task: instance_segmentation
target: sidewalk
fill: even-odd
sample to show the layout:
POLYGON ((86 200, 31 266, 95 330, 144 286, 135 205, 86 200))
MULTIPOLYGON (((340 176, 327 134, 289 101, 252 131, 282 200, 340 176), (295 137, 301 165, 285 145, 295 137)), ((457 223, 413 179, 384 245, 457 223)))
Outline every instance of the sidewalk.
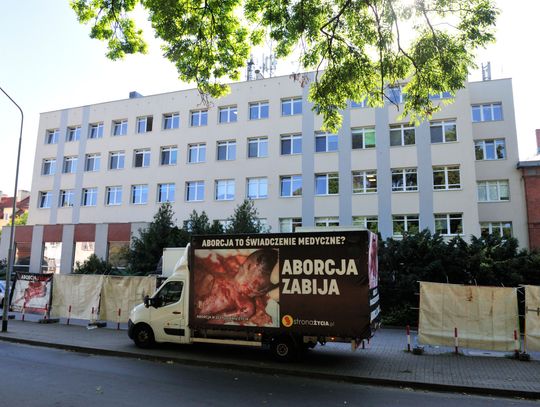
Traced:
POLYGON ((138 349, 128 337, 125 329, 116 330, 116 323, 109 323, 109 328, 89 329, 85 326, 67 325, 63 322, 54 324, 41 324, 29 321, 9 320, 7 333, 0 332, 0 341, 9 341, 78 351, 95 354, 145 359, 176 363, 220 367, 276 374, 288 374, 312 378, 320 378, 352 382, 424 389, 540 399, 540 353, 533 353, 531 362, 524 362, 511 359, 499 352, 486 352, 466 350, 460 355, 454 355, 451 348, 426 347, 424 354, 420 356, 405 352, 406 340, 404 331, 393 329, 380 329, 367 347, 353 353, 347 344, 328 344, 309 351, 302 361, 288 364, 278 363, 272 360, 270 353, 263 350, 240 347, 208 345, 164 345, 148 350, 138 349))

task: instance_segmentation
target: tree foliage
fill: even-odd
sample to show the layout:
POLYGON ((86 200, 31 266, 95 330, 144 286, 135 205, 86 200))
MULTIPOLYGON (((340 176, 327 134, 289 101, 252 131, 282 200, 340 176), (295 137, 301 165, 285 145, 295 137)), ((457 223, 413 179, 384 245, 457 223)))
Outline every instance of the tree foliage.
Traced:
POLYGON ((523 284, 540 285, 540 253, 519 250, 517 240, 513 238, 504 239, 498 236, 472 237, 469 243, 457 236, 446 242, 439 234, 432 235, 427 229, 417 234, 404 236, 402 240, 388 239, 379 245, 379 286, 383 319, 389 324, 416 324, 418 315, 418 301, 419 281, 486 286, 498 286, 515 287, 523 284))
POLYGON ((124 275, 129 274, 123 270, 113 267, 111 264, 104 260, 99 258, 96 254, 92 254, 82 263, 77 261, 73 273, 76 274, 116 275, 124 275))
MULTIPOLYGON (((207 0, 203 2, 190 0, 72 0, 71 4, 80 22, 91 24, 90 37, 108 41, 108 57, 116 59, 128 54, 147 51, 142 32, 135 25, 131 14, 139 3, 147 12, 156 36, 163 41, 164 56, 175 64, 181 80, 195 83, 203 96, 220 97, 230 91, 223 81, 238 80, 253 47, 260 45, 266 37, 275 43, 275 51, 278 59, 298 54, 300 68, 305 71, 324 69, 324 75, 318 76, 310 91, 315 110, 323 115, 325 126, 333 131, 342 123, 339 110, 346 107, 347 100, 361 101, 367 98, 370 106, 379 106, 385 101, 387 88, 406 78, 410 79, 405 88, 407 95, 403 113, 416 121, 429 116, 440 108, 429 96, 447 91, 453 94, 464 85, 469 70, 474 66, 474 51, 494 40, 493 33, 498 12, 492 0, 420 0, 405 2, 390 0, 293 0, 275 1, 253 0, 207 0)), ((299 76, 303 84, 306 78, 299 76)))
POLYGON ((234 213, 227 220, 226 233, 260 233, 264 231, 264 228, 258 216, 258 212, 252 200, 245 199, 243 202, 236 207, 234 213))

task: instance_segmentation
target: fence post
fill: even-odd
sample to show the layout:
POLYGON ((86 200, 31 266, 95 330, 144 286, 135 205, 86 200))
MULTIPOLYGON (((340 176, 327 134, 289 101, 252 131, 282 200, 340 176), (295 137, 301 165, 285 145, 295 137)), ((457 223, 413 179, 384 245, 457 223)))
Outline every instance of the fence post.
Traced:
POLYGON ((119 308, 118 311, 117 329, 118 331, 120 328, 120 322, 121 312, 121 308, 119 308))
POLYGON ((70 325, 71 312, 72 306, 70 305, 69 304, 68 311, 67 325, 70 325))
POLYGON ((406 325, 406 329, 407 343, 407 352, 411 352, 411 345, 410 330, 410 326, 408 325, 406 325))
POLYGON ((455 348, 455 354, 457 355, 459 352, 459 346, 458 333, 458 329, 456 326, 454 329, 455 348))

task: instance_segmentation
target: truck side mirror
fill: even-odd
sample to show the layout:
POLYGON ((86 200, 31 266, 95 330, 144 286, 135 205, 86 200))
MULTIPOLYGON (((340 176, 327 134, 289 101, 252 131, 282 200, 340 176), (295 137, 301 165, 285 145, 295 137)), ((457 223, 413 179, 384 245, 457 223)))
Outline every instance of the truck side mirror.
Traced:
POLYGON ((150 297, 147 295, 146 294, 143 298, 143 302, 145 307, 148 308, 150 305, 150 297))

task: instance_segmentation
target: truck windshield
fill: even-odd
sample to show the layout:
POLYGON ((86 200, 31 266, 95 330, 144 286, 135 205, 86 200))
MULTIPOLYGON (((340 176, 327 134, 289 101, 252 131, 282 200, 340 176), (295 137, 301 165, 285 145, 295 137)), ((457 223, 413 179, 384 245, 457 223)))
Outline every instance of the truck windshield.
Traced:
POLYGON ((172 281, 166 284, 159 292, 154 299, 160 306, 164 306, 175 303, 179 301, 181 297, 183 288, 183 281, 172 281))

